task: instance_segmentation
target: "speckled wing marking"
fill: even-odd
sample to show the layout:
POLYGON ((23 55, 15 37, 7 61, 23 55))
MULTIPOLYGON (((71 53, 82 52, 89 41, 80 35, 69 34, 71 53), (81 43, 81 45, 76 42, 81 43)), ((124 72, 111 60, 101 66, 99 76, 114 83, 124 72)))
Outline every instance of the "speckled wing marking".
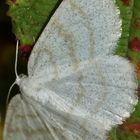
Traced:
POLYGON ((115 5, 114 1, 112 0, 64 0, 58 8, 52 17, 33 49, 28 65, 28 70, 29 76, 34 75, 38 75, 38 73, 42 73, 42 68, 45 64, 46 70, 46 75, 51 76, 53 72, 54 77, 59 77, 64 74, 74 70, 77 68, 79 63, 85 61, 90 60, 94 58, 99 55, 104 55, 111 54, 115 48, 118 40, 121 34, 121 21, 119 17, 119 11, 115 5))
POLYGON ((22 99, 20 95, 16 95, 9 104, 7 116, 5 123, 4 140, 29 140, 27 139, 34 140, 86 140, 91 140, 95 139, 96 140, 100 140, 105 138, 104 135, 99 135, 101 134, 105 134, 105 132, 101 124, 94 121, 90 120, 90 123, 86 124, 84 127, 81 125, 84 120, 82 117, 78 116, 71 115, 71 118, 67 118, 67 116, 65 112, 52 112, 56 109, 50 108, 46 108, 48 109, 44 110, 43 106, 32 100, 30 100, 30 103, 24 102, 26 101, 22 99), (63 127, 67 125, 67 128, 63 127), (97 131, 94 134, 93 131, 97 131), (90 124, 92 121, 92 125, 90 124), (68 125, 66 124, 69 123, 68 125))
POLYGON ((29 140, 27 139, 34 140, 46 140, 44 139, 52 140, 53 138, 44 122, 44 120, 39 118, 39 116, 35 109, 31 105, 26 103, 20 96, 21 95, 18 95, 12 99, 8 107, 8 112, 6 117, 5 126, 4 136, 4 140, 29 140))
POLYGON ((115 48, 117 41, 121 34, 119 14, 113 0, 64 0, 61 4, 42 33, 33 50, 28 65, 28 78, 20 78, 20 88, 23 99, 19 96, 15 97, 11 102, 7 112, 5 131, 5 140, 20 140, 28 140, 26 139, 44 140, 107 140, 107 133, 113 125, 121 124, 124 119, 133 111, 133 107, 137 102, 137 97, 135 94, 135 90, 137 87, 134 69, 128 61, 118 56, 112 54, 115 48))
MULTIPOLYGON (((33 98, 46 106, 55 107, 56 110, 61 111, 68 113, 67 119, 73 114, 77 116, 81 116, 85 118, 85 122, 83 126, 88 123, 89 117, 96 121, 101 123, 104 130, 110 130, 111 127, 117 124, 121 124, 124 119, 129 116, 130 112, 134 111, 133 110, 133 106, 137 103, 137 98, 135 89, 137 88, 136 79, 135 75, 134 70, 131 64, 123 58, 116 56, 104 56, 104 58, 98 57, 95 58, 94 61, 86 64, 80 69, 76 71, 70 75, 59 79, 50 81, 46 81, 42 78, 38 79, 31 87, 31 89, 33 85, 35 91, 27 95, 33 98)), ((35 81, 34 77, 30 82, 35 81)))
POLYGON ((107 140, 107 133, 113 125, 121 124, 124 119, 133 111, 133 107, 137 101, 137 97, 135 93, 135 90, 137 86, 135 82, 134 71, 129 62, 122 58, 117 56, 106 56, 103 58, 95 58, 91 65, 88 65, 79 71, 67 77, 58 80, 52 81, 46 83, 41 80, 33 81, 32 80, 26 81, 29 89, 22 93, 21 98, 19 95, 12 99, 8 109, 5 126, 4 140, 24 140, 28 139, 33 140, 33 139, 38 140, 82 140, 107 140))
MULTIPOLYGON (((14 97, 10 103, 8 110, 7 117, 5 123, 5 130, 7 131, 4 131, 4 140, 29 140, 27 139, 34 140, 70 140, 70 138, 67 138, 69 134, 69 130, 65 131, 65 134, 62 133, 63 129, 61 126, 59 118, 59 116, 57 120, 56 121, 54 116, 54 118, 50 118, 49 116, 53 115, 47 110, 46 111, 42 109, 43 107, 35 102, 31 100, 29 104, 22 99, 20 95, 18 95, 14 97), (45 120, 48 118, 49 117, 49 120, 45 120), (55 126, 54 128, 54 124, 55 122, 55 126)), ((72 127, 72 124, 71 127, 72 131, 75 131, 71 137, 72 139, 72 136, 78 139, 75 140, 82 140, 76 135, 78 134, 75 134, 77 128, 75 127, 74 129, 74 123, 72 127)), ((63 123, 65 123, 66 119, 63 119, 63 123)), ((82 133, 86 130, 81 130, 83 132, 82 133)))

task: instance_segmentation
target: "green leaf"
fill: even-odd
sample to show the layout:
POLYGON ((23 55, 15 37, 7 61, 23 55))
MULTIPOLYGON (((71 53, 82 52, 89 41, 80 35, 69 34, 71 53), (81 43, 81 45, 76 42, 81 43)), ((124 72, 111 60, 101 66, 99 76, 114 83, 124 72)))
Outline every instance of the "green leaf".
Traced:
POLYGON ((118 46, 116 50, 116 54, 122 56, 126 57, 127 56, 128 46, 128 42, 130 34, 130 30, 132 17, 133 13, 133 0, 130 1, 128 5, 126 5, 121 1, 123 0, 116 0, 116 3, 120 10, 120 17, 122 20, 122 34, 118 44, 118 46))
POLYGON ((42 30, 50 18, 50 17, 60 2, 60 0, 38 0, 40 1, 32 0, 16 0, 15 2, 9 1, 8 2, 9 6, 10 6, 8 14, 10 17, 11 15, 13 27, 13 31, 18 39, 20 39, 21 46, 22 45, 33 45, 40 34, 42 30))
MULTIPOLYGON (((140 0, 116 0, 116 3, 119 7, 121 13, 122 23, 122 35, 119 41, 118 46, 115 53, 121 56, 130 58, 131 61, 132 59, 132 63, 134 63, 137 69, 138 72, 140 68, 139 61, 140 63, 140 0), (129 3, 125 5, 124 2, 128 2, 129 3)), ((115 128, 114 127, 110 133, 110 140, 139 140, 140 138, 140 129, 137 130, 139 132, 136 132, 135 127, 133 130, 129 130, 123 129, 123 125, 120 129, 120 127, 115 128)), ((134 112, 132 113, 130 118, 127 121, 127 123, 132 124, 137 124, 139 127, 140 128, 140 101, 139 101, 134 112)), ((136 73, 138 74, 138 84, 140 88, 140 73, 136 73)))
POLYGON ((135 135, 131 132, 127 130, 125 130, 119 127, 120 128, 115 129, 117 128, 113 128, 113 129, 110 135, 111 135, 111 138, 108 140, 112 139, 110 140, 139 140, 140 139, 139 136, 135 135))

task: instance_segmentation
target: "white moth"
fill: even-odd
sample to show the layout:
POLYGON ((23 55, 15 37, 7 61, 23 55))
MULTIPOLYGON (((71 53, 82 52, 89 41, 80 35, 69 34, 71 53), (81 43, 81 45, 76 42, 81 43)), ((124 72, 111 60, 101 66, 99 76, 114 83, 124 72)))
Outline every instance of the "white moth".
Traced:
POLYGON ((35 45, 28 63, 28 76, 20 76, 16 82, 20 88, 21 94, 14 97, 11 101, 8 108, 6 118, 4 132, 4 140, 107 140, 107 132, 114 126, 121 123, 134 110, 134 106, 137 102, 136 90, 137 86, 136 79, 133 67, 126 59, 113 55, 113 52, 117 45, 117 41, 121 35, 121 21, 119 17, 119 11, 116 6, 114 0, 64 0, 60 5, 44 30, 41 36, 35 45))

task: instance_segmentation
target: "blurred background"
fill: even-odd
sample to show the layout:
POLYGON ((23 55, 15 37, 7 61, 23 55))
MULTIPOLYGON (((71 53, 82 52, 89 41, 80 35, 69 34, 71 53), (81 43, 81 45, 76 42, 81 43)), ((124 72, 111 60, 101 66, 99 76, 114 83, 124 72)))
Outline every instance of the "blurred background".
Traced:
POLYGON ((12 27, 10 18, 6 15, 8 9, 8 5, 5 4, 5 0, 0 0, 0 140, 2 140, 2 130, 4 122, 5 115, 6 99, 9 88, 11 84, 14 80, 14 61, 15 43, 15 37, 12 33, 12 31, 11 27, 12 27))
MULTIPOLYGON (((7 16, 8 6, 5 0, 0 0, 0 140, 2 140, 2 132, 5 116, 6 100, 8 92, 9 89, 13 82, 15 81, 14 66, 15 53, 16 39, 13 33, 12 32, 12 25, 10 17, 7 16)), ((24 60, 20 60, 20 56, 19 58, 18 70, 19 73, 26 73, 26 63, 24 60), (22 61, 24 62, 21 62, 22 61)), ((19 93, 18 88, 16 85, 12 90, 11 95, 10 93, 10 98, 16 94, 17 93, 19 93)))
POLYGON ((1 117, 3 118, 5 107, 5 102, 9 86, 11 85, 11 83, 14 79, 14 60, 15 42, 15 37, 12 33, 11 25, 11 21, 9 17, 6 14, 6 13, 8 9, 8 5, 5 4, 5 0, 1 0, 0 3, 0 109, 1 117))

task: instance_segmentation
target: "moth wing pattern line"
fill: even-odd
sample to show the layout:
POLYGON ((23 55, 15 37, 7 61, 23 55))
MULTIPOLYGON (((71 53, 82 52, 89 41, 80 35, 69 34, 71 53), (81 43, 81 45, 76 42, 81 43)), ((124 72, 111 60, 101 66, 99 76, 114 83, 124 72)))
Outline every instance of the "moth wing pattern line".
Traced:
POLYGON ((60 76, 71 71, 75 71, 75 70, 80 62, 87 61, 93 59, 97 56, 101 56, 109 54, 112 54, 115 49, 117 45, 118 40, 121 35, 121 20, 119 16, 119 11, 113 0, 71 0, 64 0, 60 5, 50 20, 40 37, 35 45, 30 57, 28 64, 28 72, 29 76, 35 75, 39 75, 40 71, 42 73, 43 66, 47 67, 46 73, 52 80, 53 76, 60 76))
POLYGON ((107 140, 107 133, 112 127, 122 123, 125 118, 129 117, 130 113, 134 110, 134 106, 137 102, 136 90, 137 88, 136 78, 133 66, 125 59, 112 54, 117 45, 118 40, 121 35, 121 20, 119 16, 119 11, 114 0, 63 0, 45 28, 34 47, 28 62, 28 76, 21 77, 19 84, 21 95, 18 95, 12 99, 8 108, 6 117, 4 135, 4 140, 20 140, 32 139, 49 140, 107 140))

